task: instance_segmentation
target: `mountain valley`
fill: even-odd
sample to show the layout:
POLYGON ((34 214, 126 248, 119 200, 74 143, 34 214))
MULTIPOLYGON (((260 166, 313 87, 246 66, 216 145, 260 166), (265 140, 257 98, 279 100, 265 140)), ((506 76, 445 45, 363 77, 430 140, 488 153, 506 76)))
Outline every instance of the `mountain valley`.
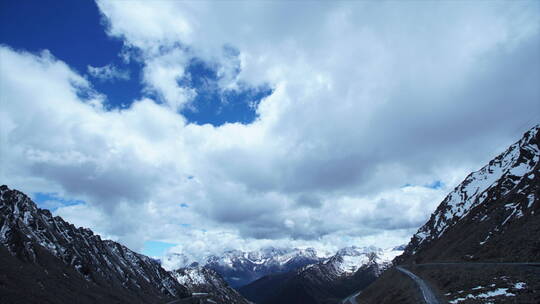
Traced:
POLYGON ((409 244, 387 249, 372 247, 346 247, 333 254, 319 253, 314 248, 288 249, 269 247, 249 252, 235 250, 205 257, 200 264, 179 253, 169 254, 161 261, 139 254, 116 242, 103 239, 88 229, 78 228, 44 209, 39 209, 31 199, 21 192, 0 186, 0 253, 3 262, 0 266, 0 296, 4 303, 32 303, 51 298, 50 303, 70 303, 76 298, 79 303, 162 303, 176 299, 189 303, 197 302, 243 304, 255 303, 264 304, 310 303, 321 304, 337 303, 355 293, 359 303, 430 303, 417 290, 422 283, 439 303, 508 303, 538 303, 540 299, 540 219, 540 125, 525 133, 522 138, 478 171, 472 173, 445 198, 426 223, 413 236, 409 244))

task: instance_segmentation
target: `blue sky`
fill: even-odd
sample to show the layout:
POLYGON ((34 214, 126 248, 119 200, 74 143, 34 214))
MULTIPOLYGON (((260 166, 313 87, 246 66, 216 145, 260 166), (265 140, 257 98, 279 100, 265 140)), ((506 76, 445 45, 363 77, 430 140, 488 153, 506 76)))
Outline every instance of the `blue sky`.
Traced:
POLYGON ((166 243, 168 242, 152 241, 146 241, 144 245, 143 252, 146 256, 147 255, 151 257, 160 257, 164 255, 168 249, 177 245, 178 244, 166 243))
POLYGON ((179 80, 180 84, 196 89, 197 95, 193 103, 194 106, 186 108, 181 112, 189 121, 199 124, 209 123, 213 125, 218 126, 228 122, 239 122, 245 124, 251 123, 255 118, 255 109, 262 98, 269 96, 272 92, 271 88, 267 86, 253 87, 246 87, 239 90, 221 90, 216 83, 219 79, 217 72, 214 68, 206 64, 202 60, 192 59, 187 68, 187 76, 179 80))
POLYGON ((67 199, 63 197, 57 193, 41 193, 39 192, 34 194, 32 198, 39 208, 48 209, 52 211, 56 211, 59 208, 67 206, 72 206, 77 205, 84 204, 84 201, 80 200, 72 199, 67 199))
MULTIPOLYGON (((106 22, 93 1, 49 0, 41 1, 21 0, 19 1, 1 1, 0 6, 0 43, 15 49, 37 53, 47 49, 56 58, 65 62, 71 67, 91 81, 94 89, 100 93, 106 95, 106 106, 111 109, 128 107, 136 100, 146 95, 158 99, 150 92, 144 92, 141 82, 141 70, 144 64, 136 60, 124 61, 120 55, 124 47, 124 42, 120 39, 111 37, 106 34, 106 22), (105 80, 97 79, 88 74, 88 65, 96 67, 112 65, 129 73, 129 79, 121 79, 105 80)), ((201 124, 209 123, 216 126, 229 122, 251 123, 256 117, 255 109, 258 102, 263 98, 271 94, 271 90, 268 86, 254 87, 247 87, 241 90, 220 91, 215 83, 218 79, 216 70, 200 60, 193 60, 186 70, 189 76, 177 81, 181 84, 195 89, 198 93, 191 107, 183 109, 181 112, 190 123, 201 124)), ((60 197, 55 193, 43 193, 37 192, 34 198, 39 207, 54 211, 61 207, 85 204, 80 200, 71 200, 60 197)), ((161 256, 172 244, 156 241, 146 241, 142 253, 152 256, 161 256)))
MULTIPOLYGON (((121 39, 112 37, 106 34, 107 22, 100 13, 94 1, 49 0, 37 2, 30 0, 4 1, 0 4, 0 44, 4 44, 12 48, 36 53, 48 49, 53 56, 65 62, 79 73, 85 75, 92 83, 94 90, 106 96, 106 106, 111 109, 128 107, 137 99, 146 96, 153 98, 160 103, 160 99, 154 92, 145 90, 141 82, 141 69, 145 65, 133 56, 127 63, 120 55, 128 49, 121 39), (97 79, 88 74, 88 66, 101 67, 110 65, 128 73, 130 79, 117 79, 107 80, 97 79)), ((256 87, 245 86, 237 90, 220 90, 215 83, 219 78, 215 67, 206 64, 201 60, 193 59, 187 69, 186 76, 178 80, 179 84, 193 89, 198 93, 190 106, 180 111, 190 123, 203 124, 207 123, 217 126, 230 122, 250 123, 256 119, 255 107, 261 99, 271 94, 271 88, 265 85, 256 87)))
POLYGON ((20 1, 2 1, 0 12, 0 43, 5 44, 15 49, 36 52, 48 50, 57 58, 65 62, 79 73, 86 74, 88 65, 101 67, 110 63, 129 69, 131 73, 131 79, 127 81, 104 82, 100 81, 93 81, 94 88, 99 92, 107 95, 109 107, 119 107, 123 104, 128 105, 141 96, 142 87, 139 82, 140 64, 134 61, 126 65, 119 56, 123 46, 123 42, 106 34, 102 20, 96 5, 94 1, 44 0, 38 5, 36 1, 26 0, 20 1))

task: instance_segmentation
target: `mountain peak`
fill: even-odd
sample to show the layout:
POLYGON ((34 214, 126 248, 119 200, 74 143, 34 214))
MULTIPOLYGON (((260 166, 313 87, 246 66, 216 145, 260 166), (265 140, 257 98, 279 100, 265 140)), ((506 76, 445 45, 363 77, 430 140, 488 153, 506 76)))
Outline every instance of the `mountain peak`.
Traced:
MULTIPOLYGON (((540 170, 540 125, 537 125, 524 134, 522 138, 492 160, 479 170, 468 175, 463 182, 454 189, 441 203, 425 225, 421 227, 411 240, 405 251, 404 257, 414 255, 418 252, 430 247, 430 244, 440 239, 456 226, 470 224, 471 233, 477 235, 482 228, 486 230, 485 234, 477 245, 482 246, 493 240, 493 236, 501 234, 508 224, 525 216, 534 216, 535 202, 539 201, 535 189, 538 189, 540 170)), ((472 252, 474 248, 468 248, 472 252)))
POLYGON ((206 267, 215 270, 222 275, 229 284, 234 287, 238 287, 249 283, 271 273, 278 273, 287 272, 303 266, 321 261, 323 259, 314 248, 307 248, 303 249, 295 248, 286 248, 269 246, 256 250, 250 251, 232 250, 228 250, 219 255, 211 255, 203 257, 197 260, 193 259, 182 253, 172 253, 167 255, 163 260, 163 264, 166 269, 171 270, 196 266, 206 267))
POLYGON ((259 303, 334 303, 336 299, 343 298, 373 282, 384 270, 391 266, 391 261, 394 257, 403 252, 390 249, 384 250, 373 246, 365 247, 350 246, 342 249, 332 256, 316 263, 310 264, 293 271, 277 275, 269 275, 241 288, 240 292, 249 299, 259 303))
MULTIPOLYGON (((28 196, 17 190, 11 190, 6 186, 0 186, 0 242, 8 251, 0 251, 1 254, 7 254, 12 263, 26 263, 14 274, 9 272, 5 275, 20 278, 19 271, 31 268, 32 275, 57 269, 68 269, 72 276, 70 280, 61 284, 72 284, 70 288, 78 288, 90 284, 106 297, 109 292, 130 298, 135 297, 159 299, 169 299, 180 296, 188 296, 189 292, 181 285, 155 261, 150 258, 132 251, 121 244, 108 240, 103 241, 88 228, 78 228, 59 217, 53 217, 49 211, 40 209, 36 205, 28 196)), ((27 282, 28 287, 36 285, 37 281, 27 282)), ((65 285, 52 288, 66 289, 65 285)), ((43 286, 36 286, 40 291, 43 286)), ((66 276, 65 272, 60 274, 66 276)))
POLYGON ((4 205, 14 212, 18 213, 23 212, 36 212, 38 208, 34 202, 25 194, 17 190, 12 190, 6 185, 2 185, 0 188, 0 200, 2 201, 2 205, 4 205))

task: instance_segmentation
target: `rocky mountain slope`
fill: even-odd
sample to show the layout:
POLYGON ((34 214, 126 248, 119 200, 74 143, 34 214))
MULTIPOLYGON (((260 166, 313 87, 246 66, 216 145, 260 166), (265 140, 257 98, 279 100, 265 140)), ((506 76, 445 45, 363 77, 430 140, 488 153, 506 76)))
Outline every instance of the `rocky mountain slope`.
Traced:
POLYGON ((216 303, 239 304, 248 304, 249 302, 239 294, 236 290, 232 289, 220 275, 215 271, 211 269, 203 267, 191 267, 187 268, 182 268, 171 272, 174 278, 181 284, 187 287, 191 292, 201 294, 208 294, 207 298, 216 302, 216 303))
POLYGON ((256 280, 266 275, 280 273, 288 272, 301 267, 321 261, 324 257, 312 248, 302 249, 293 248, 287 249, 268 247, 257 251, 246 252, 238 250, 227 251, 220 255, 211 255, 206 257, 201 261, 195 261, 190 259, 186 256, 178 253, 170 254, 163 259, 163 264, 166 269, 174 269, 188 267, 199 266, 215 270, 233 287, 238 288, 256 280))
POLYGON ((522 138, 478 171, 472 173, 445 198, 427 222, 412 238, 403 255, 396 260, 397 263, 420 263, 426 261, 462 261, 466 260, 523 261, 540 261, 540 205, 539 201, 540 181, 540 126, 536 126, 524 134, 522 138))
MULTIPOLYGON (((479 170, 472 173, 445 198, 431 216, 428 222, 419 229, 405 249, 405 253, 394 260, 394 264, 399 264, 411 271, 430 285, 442 302, 459 303, 540 303, 540 268, 530 262, 540 263, 540 126, 537 125, 524 134, 522 138, 479 170)), ((360 294, 358 303, 418 303, 419 295, 413 283, 402 274, 392 270, 387 272, 360 294)))
POLYGON ((159 262, 148 257, 134 252, 120 244, 109 240, 103 240, 89 229, 78 228, 59 217, 53 217, 48 210, 39 209, 25 194, 15 190, 11 190, 6 186, 0 186, 0 254, 2 258, 0 269, 0 297, 3 303, 152 303, 190 296, 190 292, 169 273, 160 266, 159 262))
POLYGON ((400 247, 384 250, 373 247, 349 247, 340 250, 333 256, 318 263, 305 266, 297 270, 287 273, 267 276, 239 289, 246 298, 259 303, 335 303, 353 292, 370 284, 387 268, 391 265, 392 259, 403 252, 400 247))

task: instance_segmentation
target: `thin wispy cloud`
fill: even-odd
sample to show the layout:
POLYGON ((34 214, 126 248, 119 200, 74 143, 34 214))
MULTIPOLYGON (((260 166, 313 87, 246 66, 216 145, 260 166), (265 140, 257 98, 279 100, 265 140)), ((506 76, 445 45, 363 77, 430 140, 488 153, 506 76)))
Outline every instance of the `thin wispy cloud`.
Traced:
POLYGON ((105 81, 124 80, 130 80, 130 75, 129 70, 122 70, 110 64, 103 66, 99 67, 95 67, 90 65, 88 67, 88 73, 93 77, 97 79, 105 81))

